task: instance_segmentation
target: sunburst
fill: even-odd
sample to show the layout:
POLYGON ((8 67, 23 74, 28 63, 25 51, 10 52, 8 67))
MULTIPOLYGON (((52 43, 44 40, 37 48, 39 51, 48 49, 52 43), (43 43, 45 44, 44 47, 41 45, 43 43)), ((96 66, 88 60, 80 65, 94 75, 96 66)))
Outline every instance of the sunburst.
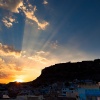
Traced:
POLYGON ((19 82, 23 82, 23 80, 21 79, 17 79, 14 81, 19 82))

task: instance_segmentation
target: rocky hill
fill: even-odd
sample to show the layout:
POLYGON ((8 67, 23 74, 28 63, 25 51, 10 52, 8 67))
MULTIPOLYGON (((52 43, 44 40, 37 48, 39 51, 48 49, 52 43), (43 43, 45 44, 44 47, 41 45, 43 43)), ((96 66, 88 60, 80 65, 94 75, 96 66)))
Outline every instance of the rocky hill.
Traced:
POLYGON ((60 81, 70 81, 75 79, 82 80, 88 79, 96 81, 100 81, 100 59, 97 59, 93 61, 85 61, 73 63, 69 62, 68 63, 64 63, 56 64, 52 66, 44 68, 41 73, 41 74, 37 79, 32 82, 33 86, 37 86, 45 84, 49 84, 60 81))

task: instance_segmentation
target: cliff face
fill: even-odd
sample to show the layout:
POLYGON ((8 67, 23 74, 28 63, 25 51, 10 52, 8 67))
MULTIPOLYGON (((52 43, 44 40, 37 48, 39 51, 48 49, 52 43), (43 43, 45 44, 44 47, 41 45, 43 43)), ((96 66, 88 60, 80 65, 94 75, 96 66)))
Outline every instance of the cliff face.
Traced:
POLYGON ((100 81, 100 59, 97 59, 93 61, 85 61, 74 63, 69 63, 71 62, 66 63, 62 63, 53 65, 54 66, 47 67, 44 69, 43 69, 41 74, 37 79, 33 81, 33 85, 40 85, 48 83, 47 84, 53 83, 59 81, 67 81, 71 80, 69 81, 76 79, 82 80, 87 79, 98 81, 100 81))

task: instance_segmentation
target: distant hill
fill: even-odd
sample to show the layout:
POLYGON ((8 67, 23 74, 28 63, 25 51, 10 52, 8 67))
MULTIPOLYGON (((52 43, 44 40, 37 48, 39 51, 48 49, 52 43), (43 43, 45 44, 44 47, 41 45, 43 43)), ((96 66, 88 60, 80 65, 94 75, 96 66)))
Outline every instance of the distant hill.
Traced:
POLYGON ((97 59, 93 61, 85 61, 73 63, 70 62, 66 63, 62 63, 53 65, 49 67, 44 68, 41 73, 41 74, 36 80, 32 81, 33 86, 38 86, 44 84, 49 84, 60 81, 70 81, 76 79, 80 80, 84 80, 88 79, 96 81, 100 81, 100 59, 97 59))

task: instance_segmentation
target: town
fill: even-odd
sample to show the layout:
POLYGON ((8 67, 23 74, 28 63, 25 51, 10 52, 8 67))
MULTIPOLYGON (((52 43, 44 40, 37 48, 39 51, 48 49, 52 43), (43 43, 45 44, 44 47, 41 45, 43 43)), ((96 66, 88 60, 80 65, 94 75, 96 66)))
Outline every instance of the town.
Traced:
POLYGON ((37 87, 33 87, 30 82, 28 83, 13 82, 9 82, 11 83, 4 85, 6 84, 1 84, 0 87, 0 100, 100 100, 100 82, 98 82, 91 80, 81 80, 75 79, 71 82, 58 82, 48 85, 49 84, 45 84, 41 86, 37 87))

